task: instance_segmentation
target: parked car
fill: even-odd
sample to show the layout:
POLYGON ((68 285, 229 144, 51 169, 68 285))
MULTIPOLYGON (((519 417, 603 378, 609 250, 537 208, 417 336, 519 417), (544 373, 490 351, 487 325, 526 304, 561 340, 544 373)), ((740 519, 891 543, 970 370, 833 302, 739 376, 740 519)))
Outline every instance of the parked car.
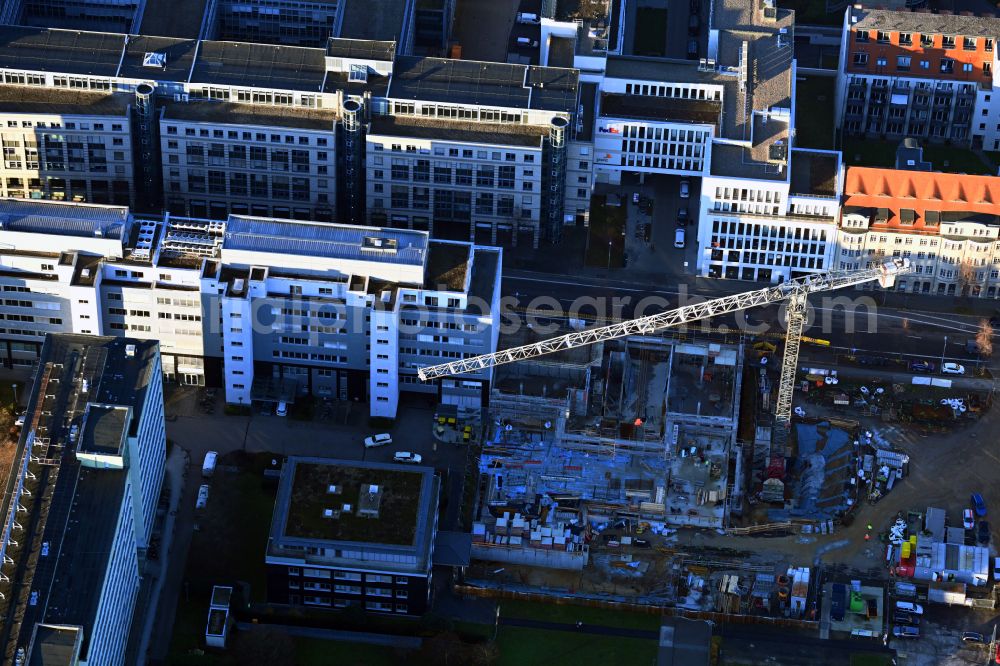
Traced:
POLYGON ((679 228, 675 230, 675 236, 674 247, 680 249, 684 249, 685 245, 686 236, 684 228, 679 228))
POLYGON ((216 451, 208 451, 205 456, 203 463, 202 476, 208 478, 213 476, 215 471, 218 454, 216 451))
POLYGON ((912 626, 895 626, 893 629, 893 635, 898 638, 919 638, 920 636, 919 628, 912 626))
POLYGON ((941 368, 941 373, 948 374, 965 375, 965 369, 963 365, 957 363, 951 362, 944 362, 941 368))
POLYGON ((23 427, 23 426, 25 422, 25 414, 23 413, 19 415, 18 415, 15 420, 15 426, 19 428, 23 427))
POLYGON ((919 360, 910 362, 910 370, 914 372, 933 372, 936 368, 936 364, 932 362, 924 360, 919 360))
POLYGON ((373 435, 365 439, 365 448, 371 448, 378 447, 390 444, 392 443, 391 435, 387 433, 382 433, 373 435))
POLYGON ((418 454, 409 452, 398 451, 394 454, 393 459, 396 462, 418 464, 422 463, 422 456, 418 454))
POLYGON ((922 606, 913 602, 907 601, 896 601, 895 605, 897 610, 917 615, 922 615, 924 611, 922 606))
POLYGON ((967 642, 985 643, 985 638, 982 633, 974 632, 963 632, 962 637, 962 641, 967 642))
POLYGON ((634 192, 632 196, 632 203, 636 205, 640 204, 640 195, 638 192, 634 192))
POLYGON ((980 544, 989 544, 991 536, 990 524, 986 521, 980 521, 978 527, 977 539, 980 544))
POLYGON ((681 227, 685 227, 688 223, 690 218, 688 209, 685 205, 679 208, 677 216, 676 224, 681 227))
POLYGON ((199 489, 196 502, 196 509, 203 509, 206 507, 209 495, 209 488, 210 488, 208 484, 202 484, 199 489))
POLYGON ((963 525, 964 529, 973 529, 975 526, 975 520, 973 512, 971 509, 963 509, 963 525))
POLYGON ((970 504, 978 517, 985 517, 987 513, 985 502, 982 495, 979 493, 973 493, 970 497, 970 504))
POLYGON ((894 615, 894 623, 898 625, 910 625, 914 626, 919 625, 920 621, 919 616, 900 611, 897 611, 894 615))
POLYGON ((690 181, 685 179, 680 182, 679 191, 679 197, 685 199, 690 197, 690 181))
POLYGON ((283 417, 287 416, 288 411, 288 407, 286 402, 279 402, 275 411, 275 416, 283 417))
POLYGON ((845 599, 847 591, 846 586, 842 584, 833 584, 832 589, 830 617, 834 621, 843 621, 845 614, 845 599))
POLYGON ((688 40, 687 49, 687 58, 693 60, 698 59, 698 41, 694 39, 688 40))

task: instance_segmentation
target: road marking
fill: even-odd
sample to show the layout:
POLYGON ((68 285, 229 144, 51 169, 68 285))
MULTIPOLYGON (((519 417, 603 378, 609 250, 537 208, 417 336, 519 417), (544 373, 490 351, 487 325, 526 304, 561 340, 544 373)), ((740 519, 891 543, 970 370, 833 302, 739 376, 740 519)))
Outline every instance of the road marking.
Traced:
POLYGON ((916 339, 918 340, 922 339, 921 336, 917 336, 909 335, 907 337, 912 339, 916 339))

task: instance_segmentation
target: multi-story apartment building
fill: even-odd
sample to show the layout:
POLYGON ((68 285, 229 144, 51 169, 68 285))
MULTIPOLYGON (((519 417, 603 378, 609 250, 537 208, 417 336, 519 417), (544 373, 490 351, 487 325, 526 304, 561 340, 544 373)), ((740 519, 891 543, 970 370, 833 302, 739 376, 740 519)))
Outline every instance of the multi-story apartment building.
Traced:
MULTIPOLYGON (((25 85, 30 82, 26 75, 8 74, 4 78, 10 85, 0 86, 0 114, 5 119, 0 125, 0 140, 3 150, 3 177, 0 181, 0 192, 3 196, 132 205, 136 203, 133 162, 130 109, 134 99, 126 94, 68 91, 61 93, 25 85)), ((39 79, 30 85, 41 85, 39 79)))
POLYGON ((230 214, 365 223, 431 230, 444 237, 533 243, 558 240, 563 224, 585 222, 590 196, 589 160, 577 70, 396 55, 396 42, 331 38, 324 49, 4 27, 0 47, 0 119, 6 158, 0 180, 11 196, 125 203, 152 213, 164 207, 175 215, 224 219, 230 214), (135 182, 126 199, 125 183, 135 182))
POLYGON ((886 10, 851 7, 845 13, 836 90, 836 123, 845 135, 896 138, 913 137, 935 141, 948 141, 989 150, 1000 150, 1000 103, 993 91, 997 67, 996 41, 1000 32, 1000 18, 886 10))
POLYGON ((890 256, 909 258, 914 272, 898 281, 894 288, 899 291, 994 298, 1000 296, 1000 178, 995 177, 933 172, 851 167, 847 171, 835 268, 853 270, 873 265, 890 256))
POLYGON ((289 457, 282 468, 266 555, 268 600, 273 603, 338 608, 357 606, 369 612, 419 616, 429 609, 432 591, 432 567, 438 523, 439 479, 432 468, 320 458, 289 457))
POLYGON ((0 573, 0 622, 4 663, 41 663, 59 647, 69 658, 64 662, 115 666, 124 664, 140 586, 140 579, 163 477, 166 448, 161 369, 156 341, 66 334, 48 335, 41 353, 11 474, 4 489, 4 516, 0 573))
POLYGON ((577 101, 577 74, 571 70, 437 59, 397 58, 384 107, 377 110, 367 134, 366 167, 370 219, 375 223, 436 231, 435 235, 517 244, 520 237, 537 248, 541 240, 558 240, 565 215, 567 197, 574 211, 580 204, 575 190, 566 194, 566 168, 570 118, 577 101))
POLYGON ((8 367, 32 366, 47 332, 69 332, 112 335, 159 340, 166 379, 191 384, 224 384, 230 403, 290 401, 304 393, 370 402, 373 415, 394 416, 402 390, 435 394, 444 402, 478 409, 488 392, 489 370, 429 385, 418 381, 415 370, 423 365, 495 351, 499 332, 501 250, 497 248, 430 239, 425 231, 386 229, 232 215, 226 222, 174 217, 136 219, 125 208, 8 200, 0 201, 0 287, 3 297, 0 356, 8 367))

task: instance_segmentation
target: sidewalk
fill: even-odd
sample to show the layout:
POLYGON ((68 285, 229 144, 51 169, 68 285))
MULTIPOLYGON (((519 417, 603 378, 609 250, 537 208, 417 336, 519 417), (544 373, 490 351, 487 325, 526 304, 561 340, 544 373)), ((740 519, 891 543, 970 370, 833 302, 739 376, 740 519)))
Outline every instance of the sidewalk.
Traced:
POLYGON ((159 569, 154 575, 155 579, 153 589, 144 615, 141 638, 136 661, 140 666, 145 663, 153 634, 161 595, 167 575, 169 564, 174 553, 172 551, 177 511, 181 499, 184 477, 184 470, 188 463, 187 452, 180 447, 175 445, 166 461, 165 467, 166 471, 165 481, 170 485, 170 497, 168 510, 163 529, 160 547, 159 569))

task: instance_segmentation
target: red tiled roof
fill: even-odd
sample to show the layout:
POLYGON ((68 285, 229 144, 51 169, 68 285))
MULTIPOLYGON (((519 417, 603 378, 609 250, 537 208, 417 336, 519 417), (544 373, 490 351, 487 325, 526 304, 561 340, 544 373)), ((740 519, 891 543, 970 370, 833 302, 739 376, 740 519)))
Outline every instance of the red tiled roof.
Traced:
POLYGON ((915 211, 917 219, 913 225, 907 225, 908 229, 919 230, 923 229, 925 212, 929 210, 941 212, 951 211, 995 215, 1000 215, 1000 177, 935 172, 915 171, 859 167, 850 167, 847 171, 844 188, 844 207, 885 208, 892 212, 887 226, 892 227, 898 225, 900 209, 910 209, 915 211))

